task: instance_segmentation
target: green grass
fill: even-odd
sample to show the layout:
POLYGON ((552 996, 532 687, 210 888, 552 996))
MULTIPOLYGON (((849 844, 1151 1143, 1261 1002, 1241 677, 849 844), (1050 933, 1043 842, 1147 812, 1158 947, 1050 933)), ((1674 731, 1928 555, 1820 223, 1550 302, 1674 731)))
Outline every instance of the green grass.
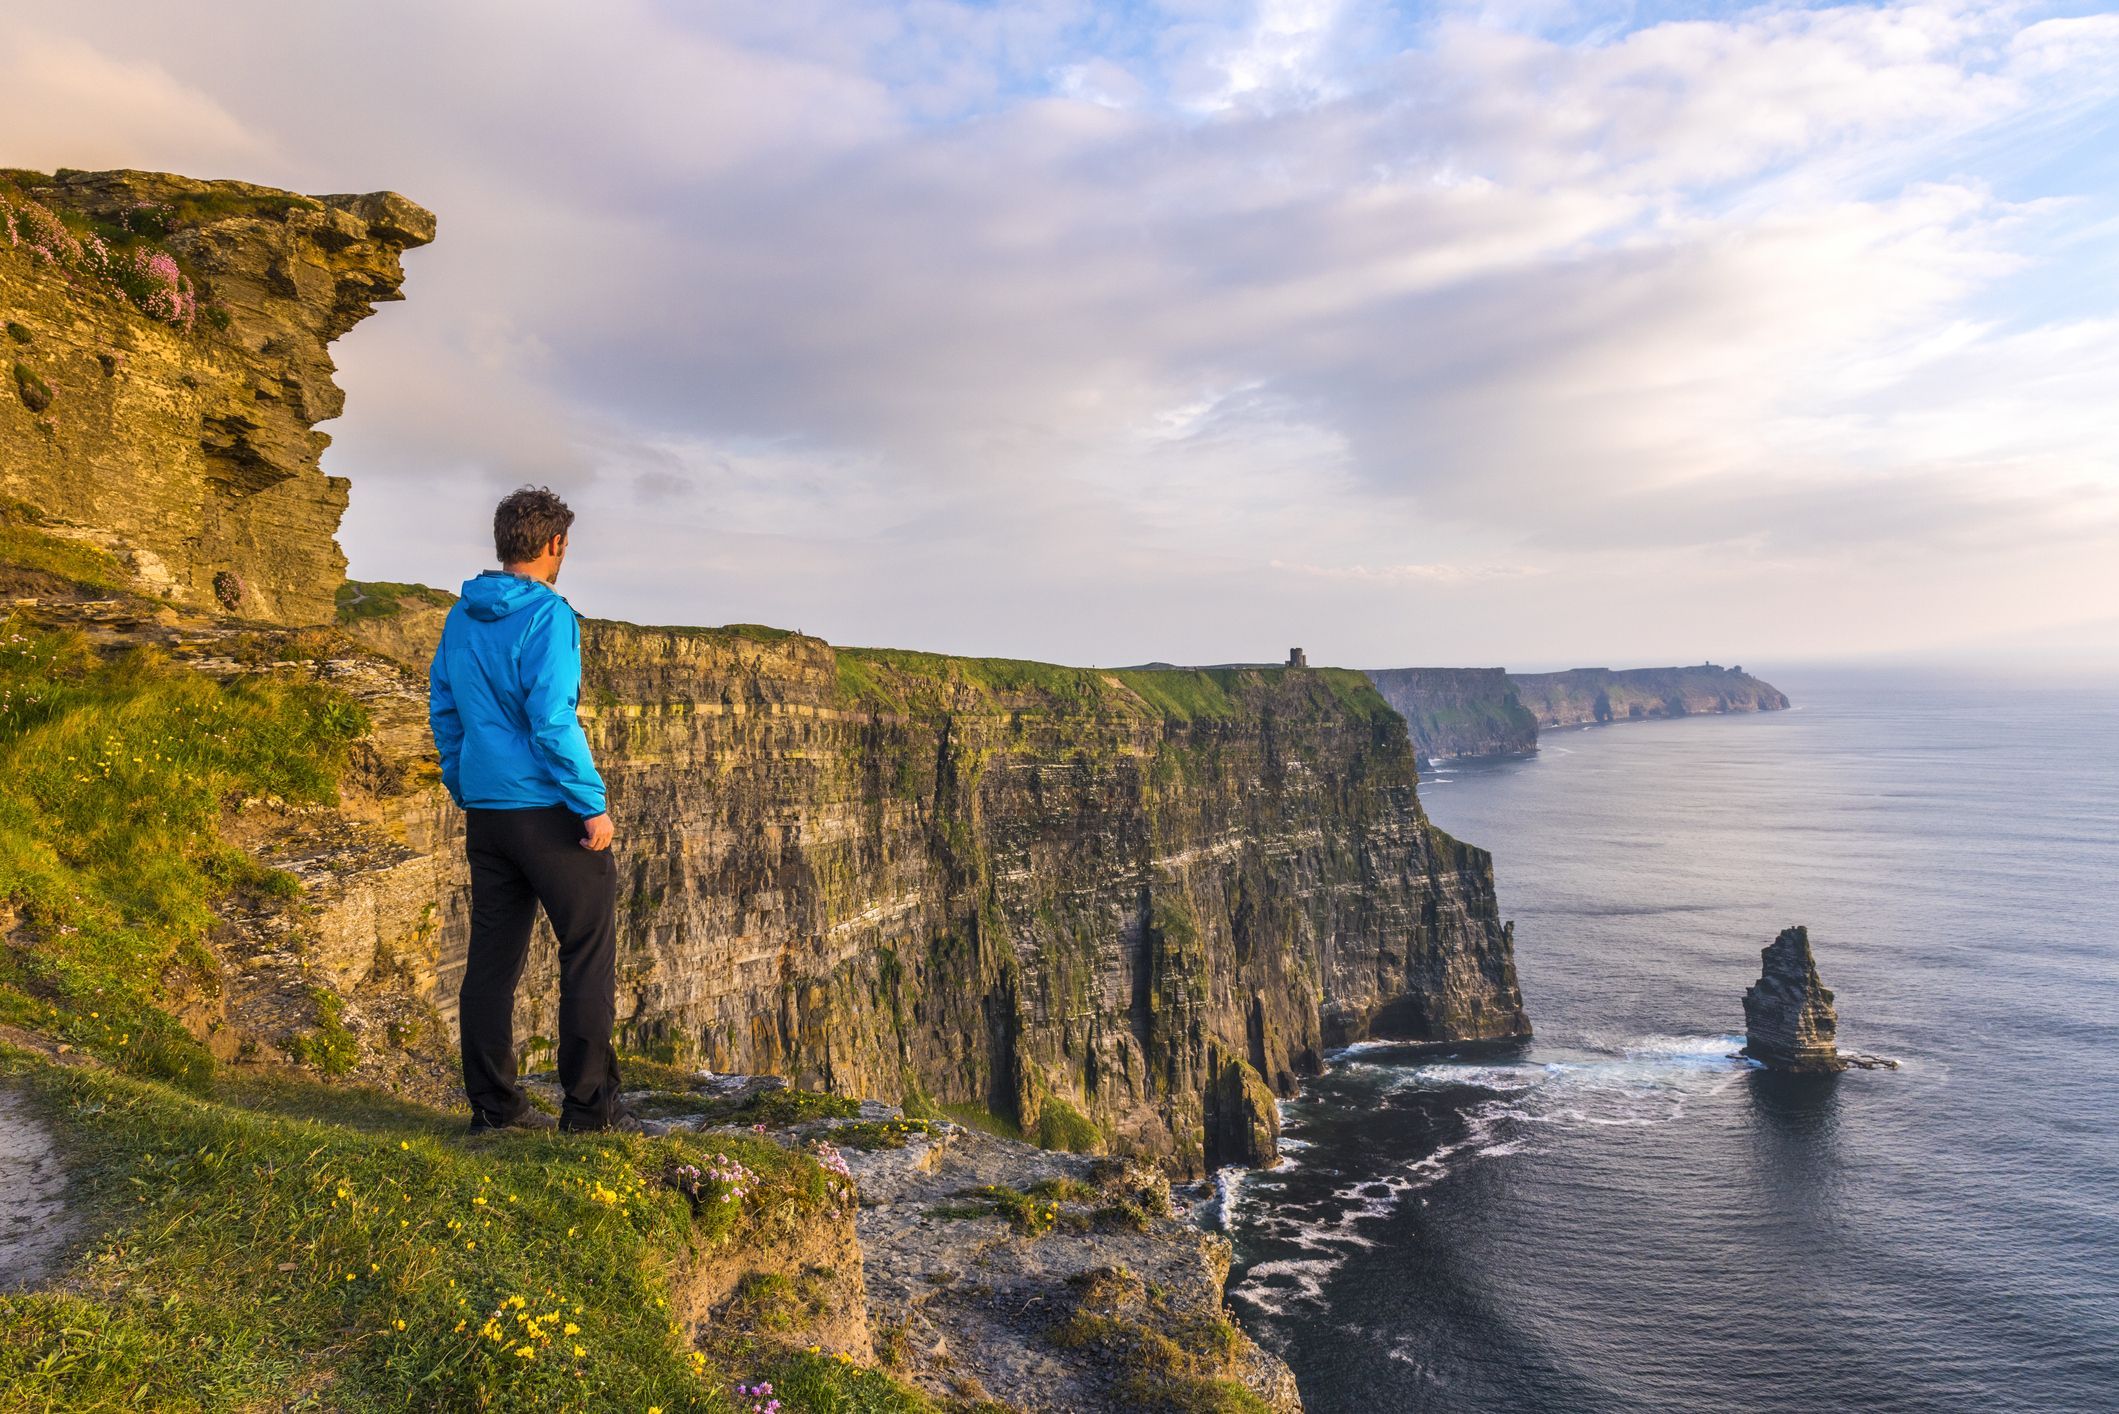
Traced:
POLYGON ((836 650, 841 657, 850 657, 872 669, 881 669, 912 679, 963 685, 996 697, 1035 695, 1054 699, 1087 701, 1100 694, 1099 672, 1027 660, 961 657, 910 650, 866 648, 844 648, 836 650))
MULTIPOLYGON (((61 1067, 5 1050, 0 1068, 58 1121, 82 1207, 101 1227, 65 1282, 51 1290, 0 1298, 0 1385, 8 1408, 21 1410, 319 1408, 334 1410, 600 1408, 725 1411, 734 1381, 758 1372, 720 1368, 684 1348, 670 1320, 669 1281, 688 1253, 772 1241, 843 1202, 832 1178, 807 1156, 745 1137, 464 1137, 457 1119, 401 1101, 317 1082, 248 1080, 206 1097, 91 1067, 61 1067), (757 1175, 741 1202, 694 1204, 664 1180, 670 1166, 720 1152, 757 1175)), ((817 1390, 812 1409, 920 1409, 925 1405, 869 1371, 773 1353, 790 1386, 817 1390)))
POLYGON ((1111 675, 1167 717, 1181 722, 1225 720, 1239 716, 1239 710, 1229 691, 1246 670, 1226 669, 1121 670, 1111 675))
POLYGON ((733 1119, 743 1123, 762 1123, 770 1127, 783 1127, 815 1119, 835 1119, 850 1118, 859 1114, 860 1102, 850 1097, 790 1087, 762 1090, 733 1111, 733 1119))
MULTIPOLYGON (((1058 1206, 1061 1199, 1023 1191, 1004 1185, 983 1185, 954 1194, 955 1200, 929 1208, 929 1215, 948 1218, 972 1218, 994 1216, 1005 1218, 1019 1235, 1035 1238, 1050 1232, 1065 1218, 1077 1218, 1081 1215, 1064 1213, 1058 1206)), ((1069 1225, 1086 1226, 1080 1222, 1069 1225)))
POLYGON ((1373 718, 1379 715, 1396 715, 1365 674, 1352 670, 1327 668, 1310 670, 1314 676, 1326 684, 1337 702, 1351 715, 1362 718, 1373 718))
POLYGON ((170 996, 210 973, 204 946, 218 900, 240 891, 285 895, 293 883, 222 840, 217 827, 224 806, 241 797, 276 796, 296 803, 333 801, 348 746, 365 728, 365 714, 351 699, 328 687, 253 675, 226 683, 174 667, 149 648, 106 659, 77 634, 44 631, 11 619, 0 623, 0 894, 13 923, 0 958, 0 1019, 54 1035, 135 1072, 202 1084, 212 1064, 204 1048, 169 1015, 170 996))
POLYGON ((358 1059, 358 1042, 343 1022, 343 1000, 325 988, 312 988, 311 998, 316 1011, 318 1025, 309 1032, 291 1039, 287 1049, 296 1059, 312 1066, 327 1076, 344 1076, 350 1072, 358 1059))
POLYGON ((1005 1117, 994 1113, 986 1104, 973 1103, 941 1103, 934 1107, 946 1118, 965 1127, 999 1137, 1024 1142, 1025 1136, 1019 1126, 1005 1117))
POLYGON ((0 565, 53 576, 87 589, 107 591, 120 589, 127 583, 126 571, 112 556, 79 540, 58 536, 41 529, 41 518, 33 509, 14 503, 0 503, 0 565))
POLYGON ((1043 1148, 1080 1153, 1100 1152, 1105 1142, 1103 1133, 1096 1124, 1061 1096, 1052 1095, 1045 1098, 1039 1109, 1036 1142, 1043 1148))
POLYGON ((218 190, 208 192, 179 194, 159 206, 167 214, 159 219, 135 220, 135 227, 153 234, 234 218, 282 219, 293 210, 321 211, 324 204, 310 197, 288 193, 259 195, 218 190), (151 228, 160 225, 158 233, 151 228))
POLYGON ((408 603, 447 608, 455 602, 456 596, 422 584, 391 582, 360 582, 348 580, 340 586, 336 596, 337 621, 342 625, 360 621, 393 617, 402 612, 408 603))
POLYGON ((1074 713, 1096 711, 1137 712, 1140 708, 1112 690, 1100 671, 1024 660, 960 657, 907 650, 838 647, 835 651, 840 695, 849 705, 895 711, 920 710, 955 710, 967 694, 994 710, 1025 709, 1074 713))
POLYGON ((787 1414, 928 1414, 939 1407, 923 1395, 896 1382, 880 1372, 858 1366, 846 1358, 812 1350, 782 1349, 765 1354, 758 1362, 755 1377, 770 1381, 787 1414))
POLYGON ((720 632, 749 641, 776 644, 797 636, 794 630, 782 629, 764 625, 741 623, 722 626, 720 632))
POLYGON ((833 1126, 823 1137, 839 1147, 867 1151, 904 1149, 913 1135, 925 1135, 932 1132, 932 1124, 924 1119, 910 1117, 883 1121, 856 1121, 833 1126))

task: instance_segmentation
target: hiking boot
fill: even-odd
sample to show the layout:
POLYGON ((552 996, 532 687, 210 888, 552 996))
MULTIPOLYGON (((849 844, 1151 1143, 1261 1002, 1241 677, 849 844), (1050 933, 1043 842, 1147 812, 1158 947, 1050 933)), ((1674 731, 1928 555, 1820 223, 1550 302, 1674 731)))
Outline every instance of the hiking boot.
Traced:
POLYGON ((642 1119, 625 1106, 621 1105, 615 1107, 609 1120, 602 1124, 583 1123, 564 1118, 559 1122, 560 1131, 568 1133, 587 1134, 620 1132, 652 1136, 668 1133, 668 1127, 665 1123, 642 1119))
POLYGON ((474 1135, 516 1131, 548 1132, 559 1128, 557 1119, 531 1105, 512 1121, 504 1124, 489 1123, 482 1114, 475 1113, 468 1127, 467 1133, 474 1135))

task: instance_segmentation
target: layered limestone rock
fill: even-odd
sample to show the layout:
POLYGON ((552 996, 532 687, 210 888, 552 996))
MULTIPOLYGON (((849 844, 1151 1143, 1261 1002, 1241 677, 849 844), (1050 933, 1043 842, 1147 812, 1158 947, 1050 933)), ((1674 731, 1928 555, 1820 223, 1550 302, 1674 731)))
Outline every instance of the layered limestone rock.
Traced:
POLYGON ((1415 748, 1423 761, 1524 754, 1536 750, 1538 721, 1522 706, 1504 668, 1406 668, 1370 671, 1367 676, 1391 707, 1405 717, 1415 748))
MULTIPOLYGON (((1275 1094, 1290 1095, 1329 1048, 1375 1034, 1438 1043, 1528 1035, 1507 927, 1497 918, 1489 856, 1436 830, 1417 803, 1414 757, 1397 717, 1352 674, 1258 670, 1126 674, 850 650, 770 631, 682 631, 597 623, 585 635, 588 733, 607 777, 621 841, 620 1028, 629 1046, 724 1071, 775 1073, 838 1092, 974 1107, 1046 1143, 1153 1155, 1178 1172, 1271 1159, 1275 1094)), ((467 926, 462 890, 445 886, 431 924, 437 1006, 450 1018, 467 926)), ((401 833, 454 870, 455 814, 412 795, 401 833)), ((518 1021, 525 1034, 550 1034, 552 942, 539 937, 518 1021)))
POLYGON ((1836 1018, 1832 992, 1822 985, 1805 927, 1785 928, 1762 952, 1762 978, 1745 993, 1747 1041, 1743 1053, 1772 1069, 1793 1072, 1835 1072, 1847 1068, 1836 1047, 1836 1018))
POLYGON ((1783 693, 1738 667, 1726 668, 1710 663, 1686 667, 1617 670, 1589 668, 1542 674, 1513 674, 1509 679, 1523 707, 1534 716, 1540 727, 1557 727, 1703 714, 1785 710, 1791 704, 1783 693))
POLYGON ((400 298, 402 252, 434 238, 434 217, 395 193, 309 197, 238 182, 204 182, 162 173, 62 171, 55 176, 0 172, 0 301, 14 377, 0 393, 0 498, 33 506, 43 519, 118 554, 142 591, 183 605, 287 624, 327 624, 346 563, 333 538, 347 501, 348 482, 322 474, 318 459, 330 439, 313 426, 340 414, 343 401, 327 346, 383 302, 400 298))
POLYGON ((1241 1057, 1217 1050, 1212 1056, 1209 1085, 1204 1102, 1205 1143, 1208 1167, 1266 1167, 1277 1163, 1280 1125, 1276 1098, 1258 1071, 1241 1057))

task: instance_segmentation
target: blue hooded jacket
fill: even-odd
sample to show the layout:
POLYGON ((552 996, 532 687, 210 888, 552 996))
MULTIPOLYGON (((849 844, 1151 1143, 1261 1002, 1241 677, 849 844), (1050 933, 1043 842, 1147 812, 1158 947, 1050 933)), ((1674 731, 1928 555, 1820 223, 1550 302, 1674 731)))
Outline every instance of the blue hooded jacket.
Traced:
POLYGON ((606 812, 606 794, 577 715, 581 672, 579 617, 563 597, 543 582, 500 571, 487 571, 462 585, 462 597, 448 614, 430 672, 430 726, 441 757, 443 782, 459 807, 519 809, 562 804, 583 819, 606 812))

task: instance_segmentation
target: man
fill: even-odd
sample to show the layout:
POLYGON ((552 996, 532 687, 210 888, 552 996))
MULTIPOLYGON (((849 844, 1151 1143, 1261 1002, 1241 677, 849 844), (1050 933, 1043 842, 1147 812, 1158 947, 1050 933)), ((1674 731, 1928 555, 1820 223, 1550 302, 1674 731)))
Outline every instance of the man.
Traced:
POLYGON ((619 1077, 611 1036, 615 1018, 615 867, 605 789, 576 714, 581 674, 579 616, 552 587, 563 563, 574 513, 548 488, 523 487, 500 501, 493 523, 499 569, 469 580, 447 617, 430 672, 430 721, 449 795, 466 813, 466 844, 472 887, 470 939, 460 994, 461 1055, 474 1132, 552 1127, 553 1121, 530 1104, 517 1080, 512 1020, 515 994, 540 903, 559 941, 560 992, 557 1064, 563 1095, 560 1130, 602 1130, 616 1124, 619 1077))

